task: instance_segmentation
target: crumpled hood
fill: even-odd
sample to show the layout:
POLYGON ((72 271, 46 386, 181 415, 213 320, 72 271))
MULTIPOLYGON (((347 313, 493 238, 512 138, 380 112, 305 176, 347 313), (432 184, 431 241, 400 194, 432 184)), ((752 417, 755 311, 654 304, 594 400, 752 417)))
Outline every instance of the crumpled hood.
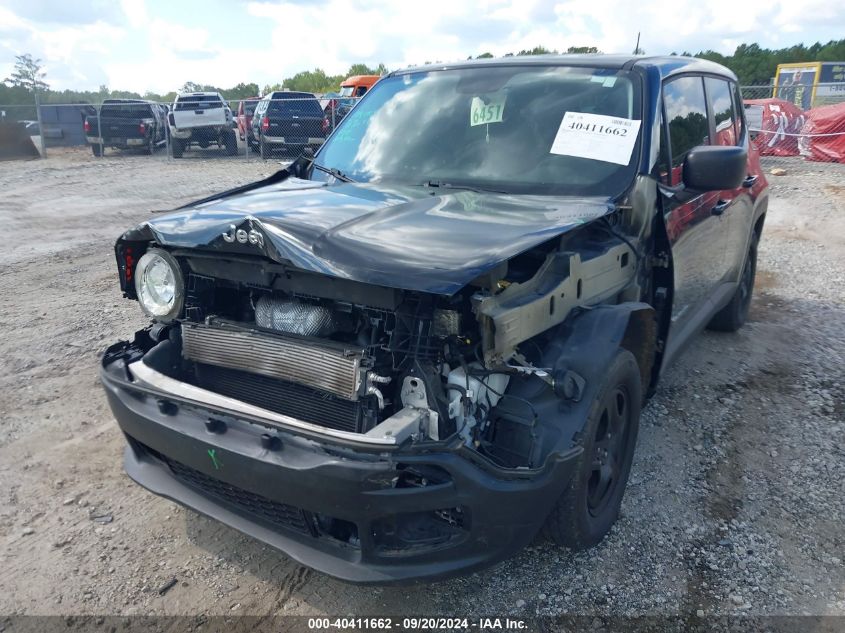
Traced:
POLYGON ((450 189, 351 183, 329 186, 292 177, 282 182, 199 204, 147 221, 120 237, 125 241, 152 240, 165 247, 193 248, 208 251, 266 256, 275 261, 326 275, 397 288, 449 295, 503 261, 613 210, 607 199, 482 193, 450 189), (231 226, 246 232, 257 231, 264 237, 249 242, 227 241, 223 234, 233 235, 231 226))

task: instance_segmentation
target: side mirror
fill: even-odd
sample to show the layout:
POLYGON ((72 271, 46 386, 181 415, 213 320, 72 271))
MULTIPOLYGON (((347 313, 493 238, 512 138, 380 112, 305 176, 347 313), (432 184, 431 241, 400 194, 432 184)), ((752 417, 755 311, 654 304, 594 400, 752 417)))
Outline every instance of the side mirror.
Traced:
POLYGON ((745 148, 736 146, 696 146, 689 151, 683 164, 683 182, 686 189, 702 192, 708 191, 727 190, 738 188, 747 176, 747 152, 745 148))

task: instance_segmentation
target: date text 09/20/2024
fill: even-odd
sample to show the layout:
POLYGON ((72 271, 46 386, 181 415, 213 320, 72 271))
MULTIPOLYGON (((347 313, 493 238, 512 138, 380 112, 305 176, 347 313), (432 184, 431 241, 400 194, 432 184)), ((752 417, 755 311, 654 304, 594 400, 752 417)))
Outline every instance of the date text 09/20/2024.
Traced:
POLYGON ((484 617, 475 619, 463 617, 405 617, 401 619, 389 617, 364 618, 360 617, 350 618, 308 618, 308 631, 349 630, 456 630, 465 631, 471 629, 476 629, 480 631, 505 630, 519 631, 528 628, 525 620, 512 618, 484 617))

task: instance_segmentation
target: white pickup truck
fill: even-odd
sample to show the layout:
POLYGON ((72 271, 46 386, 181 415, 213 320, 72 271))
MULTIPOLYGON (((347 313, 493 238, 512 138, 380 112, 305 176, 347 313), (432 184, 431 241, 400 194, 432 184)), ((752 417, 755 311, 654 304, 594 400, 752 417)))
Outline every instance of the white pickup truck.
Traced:
POLYGON ((205 149, 214 142, 229 155, 237 154, 237 138, 235 128, 236 123, 231 110, 227 103, 218 92, 194 92, 178 94, 168 117, 173 158, 180 158, 187 147, 193 143, 205 149))

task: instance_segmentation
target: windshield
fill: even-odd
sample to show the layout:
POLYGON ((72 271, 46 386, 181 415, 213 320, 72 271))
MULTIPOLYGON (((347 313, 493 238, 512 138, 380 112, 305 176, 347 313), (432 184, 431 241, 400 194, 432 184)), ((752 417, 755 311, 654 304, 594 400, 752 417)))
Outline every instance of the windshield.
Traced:
POLYGON ((340 96, 343 97, 349 97, 353 96, 354 88, 354 86, 342 86, 340 90, 340 96))
MULTIPOLYGON (((546 193, 613 196, 622 192, 630 184, 636 168, 641 107, 640 86, 637 77, 626 71, 578 67, 501 66, 412 73, 381 79, 342 122, 318 154, 317 163, 334 168, 357 181, 381 181, 414 184, 441 183, 526 193, 546 193)), ((332 177, 315 171, 310 177, 326 181, 332 177)))

